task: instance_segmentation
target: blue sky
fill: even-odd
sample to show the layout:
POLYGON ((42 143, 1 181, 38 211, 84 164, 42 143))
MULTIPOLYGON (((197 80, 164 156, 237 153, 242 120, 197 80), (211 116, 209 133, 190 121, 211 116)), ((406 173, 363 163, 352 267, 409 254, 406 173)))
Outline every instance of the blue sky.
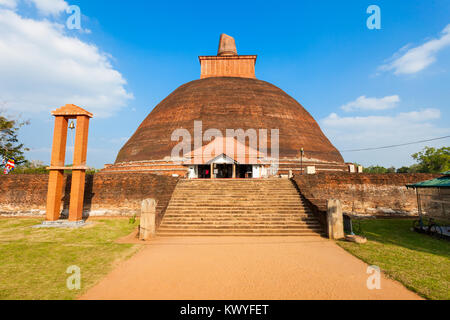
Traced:
MULTIPOLYGON (((77 104, 98 115, 92 120, 89 141, 88 164, 102 169, 104 163, 113 163, 118 151, 156 105, 179 86, 200 77, 199 55, 216 55, 220 33, 235 37, 239 54, 257 54, 256 78, 275 84, 300 102, 313 116, 336 147, 343 150, 390 145, 450 135, 450 9, 450 1, 362 1, 229 1, 225 2, 197 1, 154 1, 52 0, 0 0, 0 73, 0 107, 10 113, 22 113, 22 118, 31 120, 31 125, 22 130, 21 137, 30 151, 27 157, 49 163, 53 122, 49 112, 66 103, 77 104), (64 25, 69 15, 65 11, 67 5, 78 5, 82 11, 81 30, 68 30, 64 25), (381 8, 381 30, 369 30, 366 25, 368 7, 374 4, 381 8)), ((343 153, 345 160, 369 165, 400 166, 414 163, 410 155, 426 146, 449 146, 448 140, 378 151, 343 153)))

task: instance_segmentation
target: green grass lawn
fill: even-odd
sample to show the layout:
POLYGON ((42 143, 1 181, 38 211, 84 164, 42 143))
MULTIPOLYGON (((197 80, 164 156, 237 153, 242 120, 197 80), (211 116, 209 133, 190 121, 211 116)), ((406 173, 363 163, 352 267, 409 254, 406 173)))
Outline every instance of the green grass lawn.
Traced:
POLYGON ((131 233, 138 223, 130 224, 128 219, 114 219, 94 220, 91 225, 77 229, 35 229, 30 227, 39 223, 43 220, 35 219, 0 219, 0 299, 74 299, 93 285, 109 272, 119 262, 134 254, 142 246, 138 245, 114 243, 116 239, 131 233), (70 274, 66 273, 67 268, 73 264, 81 268, 81 290, 67 290, 66 281, 70 274))
POLYGON ((339 245, 357 257, 369 264, 379 266, 386 275, 402 283, 411 290, 428 299, 450 300, 450 241, 436 239, 429 236, 411 231, 412 220, 387 220, 365 220, 361 222, 363 235, 368 238, 368 242, 362 245, 338 240, 339 245))

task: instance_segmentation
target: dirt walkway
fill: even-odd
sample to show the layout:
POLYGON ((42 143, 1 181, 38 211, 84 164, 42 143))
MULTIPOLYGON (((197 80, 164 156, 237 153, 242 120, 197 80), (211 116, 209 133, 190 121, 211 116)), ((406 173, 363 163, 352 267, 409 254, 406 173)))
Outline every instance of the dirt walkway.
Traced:
POLYGON ((317 237, 271 237, 267 238, 219 237, 202 237, 198 238, 157 238, 130 259, 122 264, 80 299, 169 299, 173 300, 186 299, 236 299, 240 300, 305 299, 420 299, 398 283, 383 277, 381 281, 381 290, 368 290, 366 283, 368 278, 367 265, 343 250, 333 242, 317 237))

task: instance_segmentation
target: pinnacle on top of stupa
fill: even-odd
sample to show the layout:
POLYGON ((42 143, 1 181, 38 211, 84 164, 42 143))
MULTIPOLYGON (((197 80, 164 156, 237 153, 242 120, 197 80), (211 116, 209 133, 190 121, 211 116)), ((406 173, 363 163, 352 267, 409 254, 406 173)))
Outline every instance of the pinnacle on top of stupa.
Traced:
POLYGON ((221 34, 220 39, 218 52, 218 56, 236 56, 238 55, 234 38, 225 34, 221 34))

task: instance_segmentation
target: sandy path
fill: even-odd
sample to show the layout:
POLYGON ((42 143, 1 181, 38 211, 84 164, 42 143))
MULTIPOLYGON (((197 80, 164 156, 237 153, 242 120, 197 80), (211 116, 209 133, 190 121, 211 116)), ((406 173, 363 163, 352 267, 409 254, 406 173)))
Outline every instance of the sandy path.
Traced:
POLYGON ((98 284, 86 293, 81 299, 169 299, 173 300, 186 299, 236 299, 240 300, 269 299, 420 299, 417 295, 409 291, 400 284, 383 276, 381 283, 381 290, 368 290, 366 284, 368 276, 366 264, 346 252, 331 241, 316 237, 270 237, 266 238, 224 237, 202 237, 198 238, 156 238, 132 258, 124 262, 98 284))

